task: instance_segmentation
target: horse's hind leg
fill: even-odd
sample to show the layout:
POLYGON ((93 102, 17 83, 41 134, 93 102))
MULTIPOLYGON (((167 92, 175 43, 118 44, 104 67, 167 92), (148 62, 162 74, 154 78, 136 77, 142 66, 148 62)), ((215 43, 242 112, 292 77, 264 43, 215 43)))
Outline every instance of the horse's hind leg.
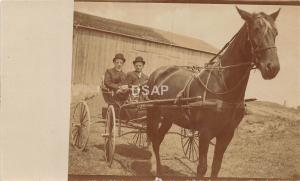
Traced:
POLYGON ((207 129, 203 129, 200 131, 199 144, 199 159, 197 169, 197 176, 199 177, 203 177, 205 174, 207 170, 207 154, 209 146, 209 143, 211 139, 211 135, 209 130, 207 129))
POLYGON ((162 120, 161 123, 161 125, 158 130, 156 134, 154 135, 152 143, 153 143, 153 149, 155 154, 156 160, 156 172, 157 176, 161 176, 162 175, 161 164, 159 151, 160 147, 160 145, 162 142, 166 134, 171 127, 173 123, 166 120, 162 120))
POLYGON ((217 177, 218 174, 220 170, 224 153, 233 137, 234 133, 234 129, 233 131, 227 132, 225 133, 227 134, 221 134, 216 137, 216 143, 214 151, 214 155, 213 159, 212 168, 211 177, 217 177))
POLYGON ((156 160, 156 175, 159 176, 161 175, 161 165, 159 151, 160 145, 162 142, 166 134, 171 127, 172 126, 172 122, 165 119, 161 119, 160 116, 160 110, 157 108, 149 108, 148 111, 147 118, 148 116, 147 125, 147 130, 148 136, 152 143, 152 145, 156 160), (159 123, 161 123, 160 127, 159 124, 159 123))

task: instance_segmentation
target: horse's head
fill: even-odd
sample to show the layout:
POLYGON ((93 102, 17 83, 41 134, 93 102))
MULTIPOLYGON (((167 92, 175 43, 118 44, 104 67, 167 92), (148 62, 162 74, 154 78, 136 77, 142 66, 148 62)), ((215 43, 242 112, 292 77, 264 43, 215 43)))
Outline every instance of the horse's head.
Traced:
POLYGON ((248 29, 248 38, 250 42, 253 60, 257 67, 261 72, 263 79, 271 79, 276 76, 280 69, 279 60, 278 61, 277 50, 275 44, 275 39, 278 33, 275 25, 275 21, 280 11, 280 9, 272 14, 268 15, 262 12, 260 13, 254 13, 252 14, 238 8, 237 9, 240 15, 245 21, 248 29))

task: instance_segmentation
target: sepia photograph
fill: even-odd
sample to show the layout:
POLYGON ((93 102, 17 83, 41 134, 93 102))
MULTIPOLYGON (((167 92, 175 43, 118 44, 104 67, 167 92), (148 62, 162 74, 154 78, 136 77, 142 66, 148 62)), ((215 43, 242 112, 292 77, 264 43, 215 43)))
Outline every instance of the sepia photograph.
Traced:
POLYGON ((300 7, 284 5, 157 3, 85 2, 75 2, 73 18, 71 95, 69 129, 68 175, 72 177, 95 176, 110 178, 110 176, 165 179, 214 178, 251 178, 300 179, 300 7))

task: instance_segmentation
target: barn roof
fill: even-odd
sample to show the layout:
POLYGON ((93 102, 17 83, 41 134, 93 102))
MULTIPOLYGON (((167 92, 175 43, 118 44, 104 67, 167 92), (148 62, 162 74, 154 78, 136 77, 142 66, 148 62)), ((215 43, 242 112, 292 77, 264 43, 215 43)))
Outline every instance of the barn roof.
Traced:
POLYGON ((198 51, 206 52, 214 54, 218 52, 218 49, 207 43, 201 40, 194 38, 177 34, 170 32, 153 28, 147 27, 115 20, 105 18, 91 15, 80 12, 74 11, 74 24, 75 26, 79 25, 99 30, 128 36, 150 41, 176 46, 184 48, 191 49, 198 51))

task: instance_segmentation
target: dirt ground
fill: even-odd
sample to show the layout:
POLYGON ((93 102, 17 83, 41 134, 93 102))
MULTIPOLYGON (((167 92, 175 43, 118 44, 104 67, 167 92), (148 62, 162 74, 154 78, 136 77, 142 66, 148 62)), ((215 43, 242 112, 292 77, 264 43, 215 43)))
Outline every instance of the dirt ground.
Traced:
MULTIPOLYGON (((292 108, 288 108, 274 103, 256 101, 247 104, 247 109, 249 114, 245 116, 242 122, 236 131, 235 135, 224 156, 222 167, 219 176, 224 177, 238 177, 299 178, 300 172, 300 111, 292 108)), ((97 105, 98 100, 95 98, 87 103, 91 109, 92 122, 89 139, 86 150, 82 152, 75 150, 70 144, 69 155, 69 174, 106 175, 153 175, 150 171, 151 167, 151 153, 146 149, 137 147, 131 143, 132 135, 116 138, 116 150, 112 166, 108 167, 105 161, 103 144, 105 139, 100 135, 104 132, 104 123, 99 123, 101 115, 101 105, 97 105)), ((180 136, 172 134, 168 134, 162 143, 160 152, 163 166, 163 171, 165 175, 184 176, 196 176, 196 171, 197 163, 187 160, 184 156, 181 145, 180 136)), ((210 176, 210 168, 212 161, 214 147, 212 144, 209 149, 208 162, 208 169, 206 176, 210 176)), ((181 129, 173 124, 172 131, 178 131, 181 129)), ((122 129, 124 132, 128 129, 122 129)))

